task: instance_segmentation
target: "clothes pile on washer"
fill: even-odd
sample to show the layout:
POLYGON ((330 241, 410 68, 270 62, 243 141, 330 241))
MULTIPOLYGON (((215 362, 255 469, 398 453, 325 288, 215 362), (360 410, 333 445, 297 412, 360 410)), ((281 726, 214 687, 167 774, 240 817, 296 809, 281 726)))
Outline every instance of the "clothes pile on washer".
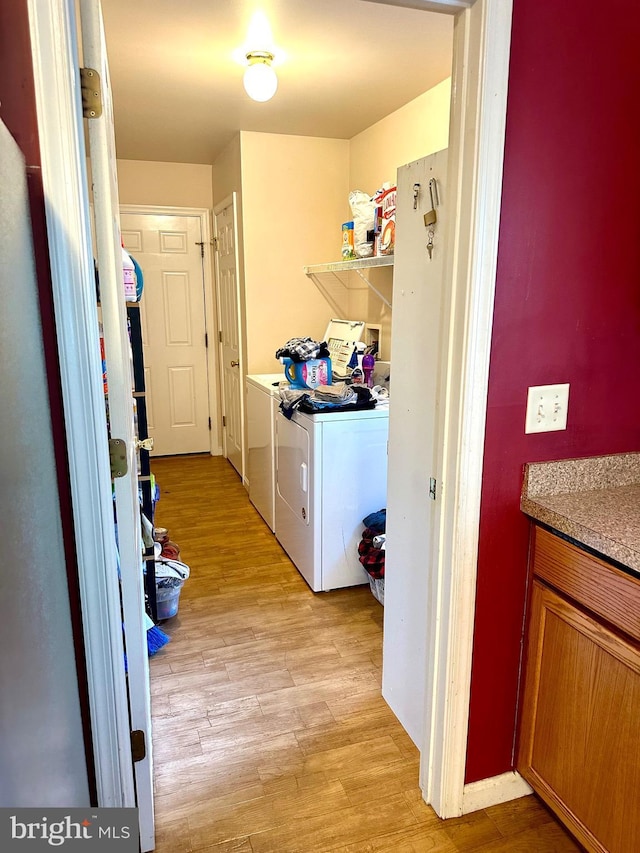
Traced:
POLYGON ((365 386, 352 386, 343 382, 327 386, 322 385, 312 390, 295 389, 283 385, 279 387, 280 403, 280 410, 289 420, 296 409, 311 414, 331 412, 363 410, 375 408, 378 402, 378 395, 374 389, 370 389, 365 386))

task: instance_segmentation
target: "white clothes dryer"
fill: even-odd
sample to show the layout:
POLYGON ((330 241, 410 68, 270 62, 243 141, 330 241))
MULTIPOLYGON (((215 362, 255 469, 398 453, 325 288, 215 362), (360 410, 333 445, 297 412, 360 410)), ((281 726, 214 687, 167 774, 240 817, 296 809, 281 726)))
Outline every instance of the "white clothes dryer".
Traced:
POLYGON ((364 516, 386 507, 388 416, 388 408, 317 414, 313 415, 295 411, 290 420, 278 411, 275 421, 276 437, 275 535, 278 540, 313 591, 318 592, 368 583, 368 576, 358 558, 358 547, 362 534, 364 516))
POLYGON ((273 533, 275 526, 275 417, 280 402, 278 386, 285 378, 281 372, 276 374, 252 374, 246 376, 247 402, 247 439, 248 451, 247 470, 249 485, 249 498, 273 533))

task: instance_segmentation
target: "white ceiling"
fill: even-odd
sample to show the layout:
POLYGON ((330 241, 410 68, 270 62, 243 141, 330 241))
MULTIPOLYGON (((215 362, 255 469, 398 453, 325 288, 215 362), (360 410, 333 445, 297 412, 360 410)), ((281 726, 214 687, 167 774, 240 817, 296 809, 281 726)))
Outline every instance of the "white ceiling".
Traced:
POLYGON ((212 164, 220 150, 241 130, 349 139, 451 75, 452 16, 358 0, 262 0, 210 0, 102 0, 114 104, 117 154, 118 158, 212 164), (251 102, 242 86, 243 67, 232 54, 244 45, 249 18, 257 7, 268 16, 276 46, 287 56, 278 67, 279 88, 273 100, 266 103, 251 102))

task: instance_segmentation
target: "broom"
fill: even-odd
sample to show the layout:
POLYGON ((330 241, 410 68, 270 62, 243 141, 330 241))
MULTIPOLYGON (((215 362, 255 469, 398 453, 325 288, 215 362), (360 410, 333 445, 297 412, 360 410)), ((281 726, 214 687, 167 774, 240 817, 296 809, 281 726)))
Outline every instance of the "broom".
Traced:
MULTIPOLYGON (((146 612, 144 614, 147 630, 147 644, 149 657, 153 655, 167 644, 170 640, 169 636, 156 625, 146 612)), ((153 536, 153 525, 140 509, 142 540, 143 538, 143 545, 148 548, 153 548, 155 544, 153 536)))
POLYGON ((170 637, 156 625, 153 622, 149 616, 145 612, 145 623, 147 626, 147 647, 149 656, 154 655, 170 641, 170 637))

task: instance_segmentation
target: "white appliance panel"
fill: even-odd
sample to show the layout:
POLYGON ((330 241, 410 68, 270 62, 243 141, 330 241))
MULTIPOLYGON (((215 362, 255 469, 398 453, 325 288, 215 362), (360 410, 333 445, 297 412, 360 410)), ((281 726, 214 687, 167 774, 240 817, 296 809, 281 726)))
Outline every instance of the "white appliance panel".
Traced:
POLYGON ((273 384, 282 380, 282 374, 261 374, 246 376, 247 398, 247 435, 248 451, 247 466, 249 485, 249 499, 273 532, 275 529, 275 417, 279 402, 277 387, 273 384))
POLYGON ((322 589, 328 590, 340 587, 368 583, 368 577, 358 558, 358 545, 362 537, 363 526, 362 519, 370 513, 386 508, 388 418, 340 422, 337 417, 333 420, 322 424, 323 459, 321 488, 322 524, 321 538, 322 546, 322 589))
POLYGON ((315 592, 314 571, 316 546, 312 521, 312 508, 311 491, 313 487, 310 463, 313 434, 293 419, 288 419, 278 412, 276 419, 276 515, 275 532, 278 540, 307 582, 315 592))
POLYGON ((276 418, 276 445, 277 451, 275 532, 277 538, 313 591, 317 592, 368 583, 368 576, 358 560, 358 546, 363 529, 362 518, 386 506, 386 469, 388 422, 388 410, 311 415, 295 412, 289 421, 279 412, 276 418))

